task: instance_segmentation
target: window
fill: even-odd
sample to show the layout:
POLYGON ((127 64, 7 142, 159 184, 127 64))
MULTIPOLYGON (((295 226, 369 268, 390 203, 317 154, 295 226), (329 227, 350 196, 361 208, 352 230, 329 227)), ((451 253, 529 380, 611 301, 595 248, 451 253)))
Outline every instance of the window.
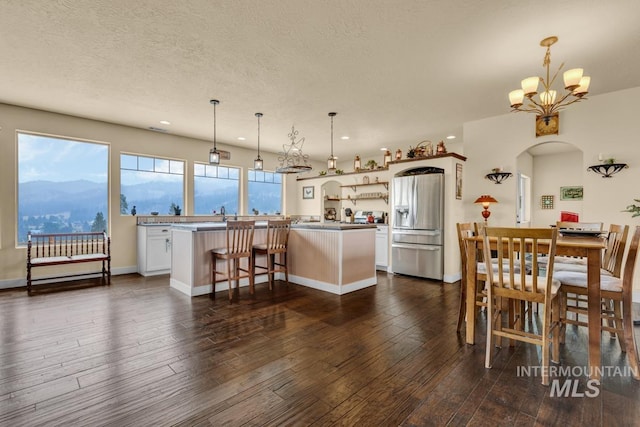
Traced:
POLYGON ((108 204, 109 146, 104 144, 33 134, 18 132, 18 209, 17 240, 18 244, 26 244, 28 232, 40 233, 102 231, 107 229, 108 221, 108 204))
POLYGON ((127 154, 120 154, 121 163, 120 214, 131 214, 134 207, 136 213, 148 215, 153 212, 163 215, 173 214, 182 209, 184 198, 184 161, 142 156, 127 154))
POLYGON ((281 175, 273 172, 262 171, 258 171, 250 169, 248 172, 248 202, 249 214, 280 214, 282 203, 282 180, 281 175))
POLYGON ((240 169, 233 167, 205 165, 196 163, 194 166, 194 215, 209 215, 220 212, 223 206, 227 215, 237 214, 239 210, 240 179, 240 169))

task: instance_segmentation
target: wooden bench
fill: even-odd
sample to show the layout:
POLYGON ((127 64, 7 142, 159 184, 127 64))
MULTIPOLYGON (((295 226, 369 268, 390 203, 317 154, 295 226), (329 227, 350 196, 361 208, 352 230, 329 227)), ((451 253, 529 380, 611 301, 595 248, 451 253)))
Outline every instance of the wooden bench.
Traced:
POLYGON ((31 295, 32 283, 38 281, 96 274, 102 273, 102 283, 110 285, 111 272, 110 239, 105 232, 81 232, 77 233, 28 234, 27 255, 27 292, 31 295), (102 262, 102 270, 97 272, 73 274, 52 277, 32 278, 31 271, 33 267, 51 266, 69 264, 85 263, 87 262, 102 262))

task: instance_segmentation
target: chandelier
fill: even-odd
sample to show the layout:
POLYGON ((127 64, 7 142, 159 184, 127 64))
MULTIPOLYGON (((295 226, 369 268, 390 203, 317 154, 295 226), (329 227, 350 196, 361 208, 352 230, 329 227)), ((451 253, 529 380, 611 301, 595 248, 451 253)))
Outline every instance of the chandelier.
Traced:
POLYGON ((303 154, 302 149, 305 139, 304 137, 297 140, 298 132, 292 125, 292 129, 288 136, 291 142, 290 144, 283 144, 283 151, 279 155, 278 159, 281 165, 277 168, 275 172, 285 174, 306 172, 312 170, 312 168, 308 163, 308 155, 303 154))
POLYGON ((521 89, 510 91, 509 96, 512 111, 521 111, 534 113, 548 125, 553 116, 557 115, 558 111, 571 104, 582 100, 587 95, 591 77, 583 76, 583 69, 579 68, 567 70, 563 74, 564 84, 566 92, 558 97, 557 91, 550 89, 564 64, 563 62, 554 75, 550 76, 550 47, 558 41, 558 37, 552 36, 544 39, 540 42, 541 46, 546 48, 543 65, 546 69, 546 79, 539 77, 529 77, 521 81, 521 89), (543 89, 538 98, 533 97, 538 94, 538 84, 542 83, 543 89), (529 102, 528 106, 523 106, 525 96, 529 102))

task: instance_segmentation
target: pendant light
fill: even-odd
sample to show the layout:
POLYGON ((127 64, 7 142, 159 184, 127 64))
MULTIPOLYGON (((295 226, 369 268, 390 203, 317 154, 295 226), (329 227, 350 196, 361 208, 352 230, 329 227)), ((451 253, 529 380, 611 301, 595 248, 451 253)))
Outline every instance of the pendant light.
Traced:
POLYGON ((213 140, 214 144, 212 149, 210 150, 209 157, 209 165, 220 165, 220 153, 217 149, 216 142, 216 107, 220 102, 219 100, 213 99, 209 101, 214 107, 214 125, 213 140))
POLYGON ((333 118, 338 114, 335 112, 331 112, 327 114, 331 117, 331 153, 329 158, 328 159, 327 164, 327 168, 329 172, 334 172, 337 168, 337 159, 338 158, 333 155, 333 118))
POLYGON ((264 115, 261 113, 255 113, 256 118, 257 116, 258 122, 258 134, 257 138, 258 150, 257 156, 254 161, 254 170, 263 170, 263 161, 260 155, 260 118, 264 115))

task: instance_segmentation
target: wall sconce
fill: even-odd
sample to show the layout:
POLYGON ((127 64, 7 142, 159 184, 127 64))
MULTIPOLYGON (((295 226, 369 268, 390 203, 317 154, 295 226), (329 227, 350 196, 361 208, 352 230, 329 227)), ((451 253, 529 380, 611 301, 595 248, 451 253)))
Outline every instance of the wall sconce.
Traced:
POLYGON ((354 161, 354 171, 359 172, 361 168, 361 161, 359 156, 357 155, 356 154, 354 161))
POLYGON ((604 178, 609 178, 613 175, 619 172, 623 169, 628 168, 628 165, 623 163, 614 163, 612 158, 613 161, 611 163, 607 163, 596 165, 589 166, 588 169, 599 174, 604 178))
POLYGON ((488 179, 496 184, 500 184, 505 180, 510 177, 514 175, 513 174, 508 172, 502 172, 500 169, 496 168, 497 169, 493 169, 491 173, 485 175, 485 179, 488 179))
POLYGON ((474 203, 477 204, 481 204, 483 207, 482 215, 486 224, 489 217, 490 217, 491 213, 488 209, 491 203, 499 203, 496 199, 489 195, 481 195, 480 197, 476 199, 474 203))

